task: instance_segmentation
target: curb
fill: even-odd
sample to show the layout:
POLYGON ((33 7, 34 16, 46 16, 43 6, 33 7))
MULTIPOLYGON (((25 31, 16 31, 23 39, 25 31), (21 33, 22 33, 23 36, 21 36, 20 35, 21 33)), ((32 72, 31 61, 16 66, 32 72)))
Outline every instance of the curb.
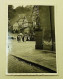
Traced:
POLYGON ((11 55, 16 58, 20 61, 23 61, 31 65, 33 65, 40 68, 41 69, 43 69, 49 71, 51 73, 55 73, 57 72, 53 70, 46 67, 33 62, 26 60, 14 55, 11 55))

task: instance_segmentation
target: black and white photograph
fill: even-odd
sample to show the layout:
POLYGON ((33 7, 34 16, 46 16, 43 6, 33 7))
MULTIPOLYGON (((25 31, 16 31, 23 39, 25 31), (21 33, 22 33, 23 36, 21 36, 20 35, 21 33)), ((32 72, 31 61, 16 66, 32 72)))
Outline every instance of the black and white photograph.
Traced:
POLYGON ((50 73, 53 74, 57 73, 56 55, 56 44, 55 27, 55 8, 54 6, 46 5, 18 5, 20 4, 16 5, 15 4, 13 5, 8 5, 8 40, 7 51, 8 49, 7 56, 7 73, 9 74, 13 74, 17 75, 19 72, 20 76, 22 74, 41 74, 46 73, 46 74, 50 73))

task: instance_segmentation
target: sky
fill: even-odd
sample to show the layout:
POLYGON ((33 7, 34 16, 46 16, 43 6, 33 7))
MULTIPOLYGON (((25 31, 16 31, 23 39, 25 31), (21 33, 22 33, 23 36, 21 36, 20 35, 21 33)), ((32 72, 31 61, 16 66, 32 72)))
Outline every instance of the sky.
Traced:
POLYGON ((14 9, 19 6, 21 6, 25 7, 26 5, 14 4, 13 5, 14 9))

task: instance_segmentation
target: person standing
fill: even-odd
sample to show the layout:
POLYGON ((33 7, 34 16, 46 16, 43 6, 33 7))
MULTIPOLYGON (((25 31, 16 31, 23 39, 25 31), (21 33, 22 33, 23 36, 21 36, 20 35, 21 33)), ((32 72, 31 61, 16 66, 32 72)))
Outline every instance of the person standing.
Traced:
POLYGON ((23 34, 21 33, 19 34, 20 38, 20 41, 23 41, 23 34))
POLYGON ((18 34, 17 39, 18 43, 20 40, 20 36, 18 34))
POLYGON ((25 43, 27 40, 27 35, 25 33, 24 38, 25 43))
POLYGON ((24 34, 22 37, 22 41, 24 42, 24 34))

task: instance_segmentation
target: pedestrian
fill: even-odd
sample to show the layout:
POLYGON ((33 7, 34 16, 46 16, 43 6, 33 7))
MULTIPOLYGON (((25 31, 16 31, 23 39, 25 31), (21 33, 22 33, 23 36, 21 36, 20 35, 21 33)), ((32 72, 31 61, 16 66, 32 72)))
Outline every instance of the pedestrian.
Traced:
POLYGON ((25 41, 30 41, 28 39, 28 35, 27 37, 27 40, 25 41))
POLYGON ((21 33, 19 34, 21 38, 20 37, 21 41, 24 41, 23 33, 21 33))
POLYGON ((30 41, 30 34, 28 37, 28 41, 30 41))
POLYGON ((20 36, 18 34, 17 39, 18 43, 20 40, 20 36))
POLYGON ((25 43, 27 40, 27 35, 25 33, 24 38, 25 43))
POLYGON ((23 34, 22 40, 24 43, 24 36, 23 34))

